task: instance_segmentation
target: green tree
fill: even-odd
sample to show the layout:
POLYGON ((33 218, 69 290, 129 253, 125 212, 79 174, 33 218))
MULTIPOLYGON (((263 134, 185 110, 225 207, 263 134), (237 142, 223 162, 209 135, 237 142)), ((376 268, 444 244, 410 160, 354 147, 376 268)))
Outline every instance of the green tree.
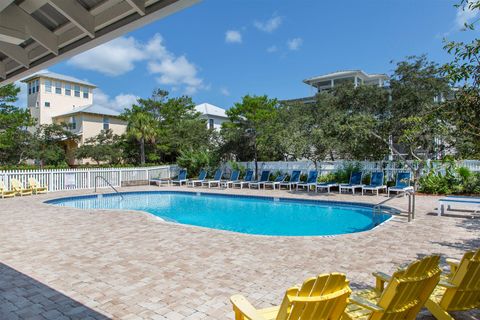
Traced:
POLYGON ((81 159, 90 158, 94 160, 98 164, 105 162, 111 164, 117 164, 121 162, 122 157, 121 136, 114 134, 110 128, 106 130, 102 130, 97 136, 87 139, 83 145, 77 149, 76 156, 81 159))
POLYGON ((27 129, 29 126, 33 125, 33 121, 27 109, 21 109, 10 104, 17 100, 17 96, 20 90, 19 88, 12 84, 4 86, 0 87, 0 163, 5 164, 17 164, 24 160, 28 149, 28 142, 31 136, 27 129))
POLYGON ((258 175, 258 159, 264 158, 275 160, 270 157, 275 154, 276 148, 272 147, 272 139, 276 134, 274 125, 277 112, 278 103, 276 99, 271 99, 266 96, 253 96, 247 95, 242 98, 242 102, 237 103, 226 112, 230 120, 222 125, 222 136, 230 147, 237 146, 240 148, 233 148, 229 151, 241 156, 239 151, 247 151, 246 153, 250 158, 247 160, 254 160, 255 164, 255 171, 258 175))
POLYGON ((74 143, 77 139, 77 136, 71 132, 66 124, 51 124, 49 125, 42 125, 36 128, 31 140, 30 141, 28 151, 28 157, 37 161, 41 167, 48 165, 53 165, 57 166, 67 163, 67 144, 73 141, 74 143))

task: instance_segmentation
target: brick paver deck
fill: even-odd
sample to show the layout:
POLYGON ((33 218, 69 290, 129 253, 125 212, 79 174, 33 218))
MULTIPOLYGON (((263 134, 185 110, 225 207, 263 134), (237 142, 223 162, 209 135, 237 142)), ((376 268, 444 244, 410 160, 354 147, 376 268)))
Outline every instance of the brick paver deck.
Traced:
MULTIPOLYGON (((330 237, 272 237, 248 235, 162 222, 148 213, 120 211, 84 210, 51 206, 43 203, 46 199, 75 194, 92 193, 85 191, 54 193, 43 195, 0 200, 0 319, 230 319, 234 319, 228 296, 242 292, 256 307, 265 307, 279 303, 286 288, 316 274, 335 271, 345 272, 355 288, 373 285, 372 270, 392 272, 396 266, 426 254, 440 253, 446 257, 460 258, 464 251, 480 247, 480 219, 472 219, 463 213, 456 217, 438 217, 432 214, 436 204, 437 197, 417 197, 417 216, 414 222, 408 223, 405 217, 397 217, 378 228, 367 232, 330 237)), ((378 202, 386 197, 338 195, 313 195, 266 191, 236 190, 232 192, 321 199, 378 202)), ((466 314, 458 314, 458 319, 480 319, 480 312, 476 311, 466 314)), ((405 209, 406 199, 395 199, 394 206, 405 209)), ((126 190, 159 190, 155 187, 134 187, 126 190)))

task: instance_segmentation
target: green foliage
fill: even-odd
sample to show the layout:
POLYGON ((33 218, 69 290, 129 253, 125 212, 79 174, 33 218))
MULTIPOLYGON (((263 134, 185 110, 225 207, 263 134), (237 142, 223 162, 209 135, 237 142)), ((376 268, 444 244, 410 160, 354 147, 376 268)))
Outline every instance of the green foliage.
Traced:
POLYGON ((238 170, 240 173, 240 177, 244 177, 246 173, 247 169, 245 166, 241 165, 237 162, 233 161, 228 161, 228 166, 230 167, 232 171, 234 170, 238 170))
POLYGON ((115 135, 111 129, 106 130, 102 130, 97 136, 87 139, 83 145, 77 149, 76 153, 76 157, 82 159, 90 158, 95 161, 97 165, 103 162, 110 164, 116 164, 120 163, 122 159, 121 138, 119 135, 115 135))
POLYGON ((202 168, 207 170, 211 174, 217 167, 219 163, 218 159, 214 158, 213 153, 209 152, 205 150, 183 150, 177 158, 177 164, 181 167, 187 169, 189 176, 197 176, 202 168))
POLYGON ((476 194, 480 193, 480 173, 472 173, 468 168, 462 167, 457 168, 454 162, 450 162, 446 164, 444 172, 435 170, 434 168, 430 168, 429 172, 421 177, 419 180, 419 191, 421 192, 433 194, 476 194))

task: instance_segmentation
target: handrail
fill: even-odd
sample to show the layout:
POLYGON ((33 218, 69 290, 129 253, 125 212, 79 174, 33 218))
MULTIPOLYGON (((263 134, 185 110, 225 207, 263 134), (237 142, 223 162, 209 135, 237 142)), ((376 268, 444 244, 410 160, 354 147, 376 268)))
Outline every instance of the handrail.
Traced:
POLYGON ((375 216, 381 212, 381 209, 384 204, 394 199, 396 199, 408 195, 408 222, 412 222, 410 221, 415 218, 415 192, 410 190, 408 190, 403 193, 397 194, 397 195, 393 197, 389 197, 389 198, 378 203, 373 207, 373 219, 375 224, 375 216))
POLYGON ((109 186, 123 199, 124 199, 123 195, 105 178, 102 176, 95 176, 94 183, 94 191, 96 194, 97 190, 97 179, 100 178, 104 180, 107 184, 109 186))

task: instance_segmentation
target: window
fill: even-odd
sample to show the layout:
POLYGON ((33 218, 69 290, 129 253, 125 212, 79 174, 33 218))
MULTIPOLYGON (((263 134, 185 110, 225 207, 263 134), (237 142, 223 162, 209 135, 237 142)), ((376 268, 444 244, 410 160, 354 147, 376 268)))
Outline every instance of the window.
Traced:
POLYGON ((52 81, 50 80, 45 80, 45 92, 47 93, 51 93, 52 91, 52 81))
POLYGON ((44 104, 45 107, 50 107, 50 102, 47 102, 47 100, 44 104))
POLYGON ((39 79, 35 80, 35 88, 36 92, 39 92, 39 80, 37 80, 39 79))
POLYGON ((209 129, 214 129, 214 119, 209 119, 208 126, 209 129))
POLYGON ((84 98, 88 99, 89 95, 89 89, 86 87, 82 87, 83 98, 84 98))
POLYGON ((108 130, 109 128, 110 121, 108 117, 104 116, 103 119, 103 130, 108 130))
POLYGON ((74 117, 73 115, 70 119, 70 128, 73 130, 75 130, 77 126, 76 119, 75 115, 74 117))
POLYGON ((62 83, 57 81, 56 83, 55 81, 55 93, 58 94, 62 94, 62 83))
POLYGON ((32 81, 31 84, 32 88, 32 92, 31 90, 32 94, 36 92, 35 89, 36 89, 35 85, 35 81, 32 81))
POLYGON ((78 85, 74 85, 74 96, 76 97, 80 97, 80 86, 78 85))
POLYGON ((28 84, 28 94, 31 94, 32 92, 32 84, 30 81, 28 84))
POLYGON ((65 83, 65 95, 70 96, 71 96, 71 84, 69 83, 65 83))

